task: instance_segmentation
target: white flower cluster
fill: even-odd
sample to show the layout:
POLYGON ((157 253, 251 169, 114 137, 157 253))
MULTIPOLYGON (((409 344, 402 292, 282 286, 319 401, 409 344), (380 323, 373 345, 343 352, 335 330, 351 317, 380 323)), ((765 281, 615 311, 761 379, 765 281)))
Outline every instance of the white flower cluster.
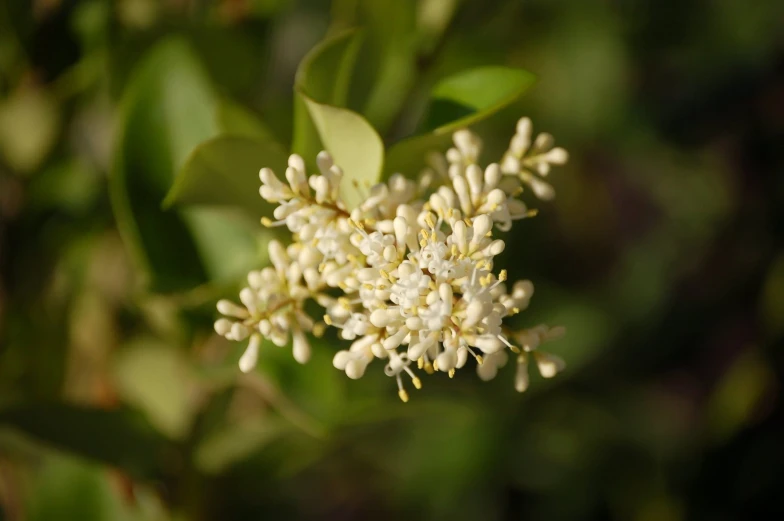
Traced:
POLYGON ((480 379, 491 380, 508 360, 508 350, 517 356, 515 388, 522 393, 528 386, 528 363, 532 359, 543 377, 552 377, 564 367, 562 359, 538 350, 541 343, 561 336, 564 329, 542 326, 516 331, 509 329, 504 320, 526 309, 533 292, 532 282, 523 279, 507 287, 505 270, 494 273, 494 259, 506 248, 503 240, 494 237, 494 229, 508 231, 514 221, 535 215, 518 197, 526 185, 541 199, 553 198, 553 188, 543 180, 552 166, 566 163, 567 151, 554 146, 550 134, 540 134, 532 143, 530 119, 522 118, 502 160, 483 169, 477 162, 482 148, 478 137, 466 129, 453 135, 454 146, 444 155, 430 157, 430 165, 415 183, 398 174, 371 188, 361 205, 349 210, 340 198, 341 170, 324 151, 317 158, 319 173, 308 177, 302 157, 291 155, 283 182, 267 167, 260 171, 260 195, 275 205, 274 220, 262 218, 264 226, 286 226, 294 236, 288 248, 274 240, 268 247, 272 266, 249 274, 248 286, 239 293, 241 305, 223 299, 217 306, 223 317, 215 323, 215 331, 233 341, 250 340, 239 366, 245 373, 255 366, 262 337, 280 346, 287 345, 291 333, 294 358, 304 364, 311 354, 306 332, 320 336, 328 325, 339 329, 339 336, 351 345, 335 354, 333 364, 353 379, 360 378, 374 359, 383 359, 385 374, 396 379, 401 400, 408 401, 403 378, 410 378, 415 388, 422 387, 415 368, 429 374, 439 371, 452 375, 473 357, 480 379), (314 320, 304 310, 309 299, 324 308, 323 322, 314 320))

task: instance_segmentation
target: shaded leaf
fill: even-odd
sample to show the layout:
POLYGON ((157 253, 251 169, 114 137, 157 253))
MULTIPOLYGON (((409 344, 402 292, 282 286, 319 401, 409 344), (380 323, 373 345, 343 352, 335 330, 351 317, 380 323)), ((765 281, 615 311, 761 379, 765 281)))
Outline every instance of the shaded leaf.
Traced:
POLYGON ((257 374, 247 375, 251 378, 246 383, 252 386, 281 416, 298 429, 313 437, 319 438, 324 436, 331 427, 340 423, 346 413, 347 396, 346 389, 348 382, 344 375, 332 365, 331 361, 337 349, 336 345, 324 339, 310 338, 312 352, 310 361, 306 364, 299 364, 293 361, 290 349, 281 349, 266 340, 261 344, 257 374))
POLYGON ((192 410, 187 393, 190 381, 186 359, 176 350, 153 342, 140 341, 122 349, 115 362, 115 375, 117 382, 118 391, 125 401, 143 411, 151 423, 159 430, 174 439, 180 439, 187 434, 191 422, 192 410))
POLYGON ((143 477, 155 477, 161 474, 162 465, 168 454, 167 440, 137 414, 126 410, 107 410, 69 405, 62 403, 46 403, 14 406, 0 411, 0 424, 12 426, 42 441, 75 454, 121 468, 133 475, 143 477))
POLYGON ((126 511, 117 491, 113 488, 108 471, 76 459, 58 455, 46 458, 37 472, 34 488, 30 497, 28 519, 32 521, 76 520, 85 521, 114 521, 120 519, 129 519, 130 512, 126 511))
POLYGON ((274 134, 256 114, 239 104, 227 99, 222 99, 217 103, 216 114, 217 125, 223 133, 233 136, 240 136, 248 138, 252 138, 263 142, 274 143, 282 149, 274 134))
POLYGON ((355 30, 349 30, 324 40, 313 48, 302 60, 297 70, 295 81, 294 120, 294 133, 292 143, 292 151, 301 155, 310 165, 315 160, 315 156, 322 148, 318 131, 314 125, 304 96, 319 103, 339 107, 345 106, 348 93, 349 84, 359 45, 359 33, 355 30))
POLYGON ((420 172, 424 165, 428 153, 432 151, 442 152, 450 145, 452 138, 451 134, 428 133, 423 135, 415 136, 402 140, 390 147, 387 151, 384 167, 384 177, 388 177, 393 174, 400 173, 410 178, 415 178, 420 172))
POLYGON ((246 459, 252 454, 262 449, 275 439, 289 431, 290 427, 278 418, 268 414, 263 416, 255 415, 237 424, 228 425, 204 439, 196 450, 195 457, 196 464, 204 473, 218 473, 235 463, 246 459))
POLYGON ((514 101, 533 85, 535 78, 532 74, 520 69, 495 66, 471 69, 454 75, 439 82, 433 89, 431 94, 434 104, 442 103, 457 107, 468 112, 453 118, 447 118, 448 111, 438 114, 427 128, 439 133, 447 133, 472 124, 491 115, 514 101))
POLYGON ((299 91, 318 102, 335 106, 345 106, 352 72, 360 42, 360 36, 357 30, 351 29, 325 39, 311 50, 302 60, 297 70, 295 81, 295 90, 299 91))
POLYGON ((273 234, 272 230, 262 228, 256 220, 250 220, 243 214, 222 209, 204 208, 190 208, 182 211, 183 218, 191 228, 197 251, 199 252, 202 263, 213 282, 230 282, 246 276, 249 270, 263 266, 267 258, 267 244, 273 234))
MULTIPOLYGON (((123 97, 120 132, 110 184, 112 203, 121 233, 143 273, 147 285, 157 291, 178 291, 195 287, 209 280, 211 275, 201 261, 201 254, 208 245, 195 243, 192 227, 179 213, 162 209, 160 203, 168 192, 176 174, 197 145, 218 132, 217 111, 217 98, 201 66, 187 45, 179 39, 169 39, 155 47, 140 65, 123 97)), ((241 249, 246 240, 236 244, 234 249, 241 249)))
POLYGON ((740 355, 722 377, 708 402, 707 411, 707 422, 710 435, 715 442, 722 443, 755 420, 754 415, 759 412, 763 400, 770 400, 775 387, 775 376, 768 363, 756 349, 750 349, 740 355))
POLYGON ((260 197, 258 172, 263 167, 273 168, 279 175, 285 170, 287 157, 282 147, 274 141, 254 139, 247 137, 222 135, 203 142, 194 149, 182 168, 164 202, 167 207, 179 204, 197 204, 235 206, 243 208, 252 216, 257 218, 270 212, 270 206, 260 197))
MULTIPOLYGON (((417 12, 421 2, 409 0, 377 0, 373 2, 361 2, 356 6, 357 14, 357 23, 367 28, 366 40, 363 44, 358 60, 356 84, 367 92, 362 107, 362 114, 382 134, 387 131, 408 98, 417 76, 418 44, 420 37, 417 25, 417 12)), ((352 83, 352 93, 357 93, 357 88, 352 83)))
POLYGON ((447 146, 451 138, 450 134, 456 130, 471 125, 488 117, 518 99, 534 82, 534 76, 524 70, 493 66, 476 68, 456 74, 442 80, 433 88, 431 96, 432 100, 426 119, 425 129, 429 132, 403 140, 389 148, 384 169, 386 176, 399 172, 411 177, 416 176, 424 165, 427 152, 431 150, 441 150, 447 146))

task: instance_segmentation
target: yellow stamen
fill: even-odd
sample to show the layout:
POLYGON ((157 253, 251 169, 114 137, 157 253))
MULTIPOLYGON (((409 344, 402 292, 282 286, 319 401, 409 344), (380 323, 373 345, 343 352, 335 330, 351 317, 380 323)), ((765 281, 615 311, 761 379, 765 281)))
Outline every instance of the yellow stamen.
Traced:
POLYGON ((318 338, 322 337, 324 333, 326 328, 327 323, 326 325, 324 322, 317 322, 313 327, 313 328, 312 332, 314 336, 318 338))
POLYGON ((417 377, 412 377, 413 384, 417 390, 422 388, 422 384, 420 379, 417 377))
POLYGON ((399 394, 400 399, 405 403, 407 403, 409 399, 408 393, 403 389, 400 389, 398 394, 399 394))

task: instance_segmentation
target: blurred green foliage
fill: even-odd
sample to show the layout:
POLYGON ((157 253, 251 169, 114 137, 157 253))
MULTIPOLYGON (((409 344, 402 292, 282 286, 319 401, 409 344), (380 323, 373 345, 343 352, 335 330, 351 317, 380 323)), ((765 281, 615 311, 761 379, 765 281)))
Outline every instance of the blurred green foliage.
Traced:
POLYGON ((784 331, 784 5, 778 0, 655 1, 435 0, 5 0, 0 3, 0 520, 415 519, 681 520, 780 519, 784 513, 778 494, 784 484, 784 410, 780 396, 784 331), (325 146, 360 184, 400 171, 415 174, 430 148, 447 146, 452 129, 471 123, 484 139, 488 157, 498 156, 521 115, 531 115, 537 128, 553 133, 571 153, 571 164, 553 178, 559 197, 513 231, 502 259, 512 278, 531 278, 538 290, 519 325, 564 324, 570 334, 552 348, 570 363, 564 375, 519 395, 512 390, 510 367, 486 385, 467 372, 450 381, 431 377, 407 405, 400 403, 385 376, 373 372, 353 382, 330 365, 337 338, 319 340, 310 364, 298 366, 288 350, 264 344, 257 372, 240 376, 235 365, 243 349, 211 334, 215 299, 234 294, 245 271, 265 264, 265 244, 273 235, 257 224, 269 210, 257 196, 259 167, 281 168, 291 149, 311 160, 325 146))

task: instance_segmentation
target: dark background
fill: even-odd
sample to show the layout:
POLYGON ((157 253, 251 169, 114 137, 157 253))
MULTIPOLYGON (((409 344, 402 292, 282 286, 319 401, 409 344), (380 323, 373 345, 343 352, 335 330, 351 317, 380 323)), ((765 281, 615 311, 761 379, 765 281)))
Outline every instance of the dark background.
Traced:
MULTIPOLYGON (((3 0, 0 4, 0 520, 79 519, 85 520, 330 519, 730 520, 784 519, 784 415, 780 388, 784 312, 784 2, 739 0, 409 1, 183 0, 3 0), (110 193, 126 92, 135 67, 156 44, 177 34, 197 56, 218 92, 256 111, 282 143, 291 141, 293 75, 302 56, 330 30, 364 25, 371 51, 402 56, 385 81, 393 81, 383 135, 389 143, 412 132, 426 110, 427 90, 441 77, 477 65, 504 65, 528 69, 540 79, 521 100, 476 126, 491 153, 503 150, 519 116, 528 115, 571 153, 571 162, 550 177, 559 195, 553 203, 538 203, 539 217, 517 224, 499 263, 515 278, 532 278, 538 290, 520 324, 565 324, 568 336, 550 347, 568 362, 568 371, 551 381, 536 379, 525 395, 514 393, 510 366, 488 385, 466 370, 453 381, 432 376, 405 406, 376 365, 362 381, 349 381, 329 363, 336 346, 325 340, 308 366, 298 367, 286 349, 265 348, 258 372, 240 379, 234 365, 242 349, 210 334, 215 300, 226 286, 163 293, 150 290, 129 246, 120 236, 110 193), (400 9, 416 13, 414 30, 400 22, 400 9)), ((357 64, 349 106, 360 111, 380 70, 369 51, 357 64)), ((142 172, 158 151, 152 132, 132 152, 142 172)), ((169 259, 185 273, 199 260, 184 254, 169 259)), ((161 241, 174 240, 162 226, 161 241)))

